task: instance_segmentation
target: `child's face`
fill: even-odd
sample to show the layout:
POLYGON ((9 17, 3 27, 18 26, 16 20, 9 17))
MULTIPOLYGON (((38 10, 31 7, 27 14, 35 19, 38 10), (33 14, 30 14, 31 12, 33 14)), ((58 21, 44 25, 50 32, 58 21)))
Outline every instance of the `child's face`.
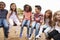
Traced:
POLYGON ((57 20, 60 20, 60 12, 58 12, 56 16, 57 20))
POLYGON ((16 9, 16 5, 14 4, 12 5, 11 6, 12 10, 14 11, 16 9))
POLYGON ((29 6, 26 6, 25 10, 28 11, 29 11, 29 6))
POLYGON ((5 7, 4 3, 0 3, 0 9, 4 9, 5 7))
POLYGON ((45 16, 46 14, 46 18, 47 18, 51 15, 50 14, 49 12, 46 12, 45 16))
POLYGON ((40 13, 40 9, 39 11, 38 8, 35 7, 35 11, 36 13, 40 13))

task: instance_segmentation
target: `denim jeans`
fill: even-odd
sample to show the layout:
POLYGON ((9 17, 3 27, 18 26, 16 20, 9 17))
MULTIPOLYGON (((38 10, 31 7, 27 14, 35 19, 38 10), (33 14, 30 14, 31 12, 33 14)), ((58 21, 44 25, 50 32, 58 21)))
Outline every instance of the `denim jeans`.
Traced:
POLYGON ((4 29, 4 33, 5 37, 8 37, 8 29, 9 29, 7 20, 5 19, 0 18, 0 27, 3 26, 5 27, 3 27, 4 29))
POLYGON ((42 32, 44 32, 48 38, 48 33, 51 29, 51 27, 45 24, 43 25, 41 25, 40 28, 38 35, 41 36, 42 32))
POLYGON ((24 25, 27 25, 27 35, 29 35, 29 32, 30 20, 26 20, 24 19, 22 23, 21 32, 20 30, 20 35, 21 35, 23 31, 24 25))
MULTIPOLYGON (((32 25, 31 31, 30 34, 32 34, 33 32, 34 26, 36 29, 35 33, 35 37, 38 35, 39 31, 40 23, 33 22, 32 25)), ((31 36, 32 35, 30 35, 30 36, 31 36)))

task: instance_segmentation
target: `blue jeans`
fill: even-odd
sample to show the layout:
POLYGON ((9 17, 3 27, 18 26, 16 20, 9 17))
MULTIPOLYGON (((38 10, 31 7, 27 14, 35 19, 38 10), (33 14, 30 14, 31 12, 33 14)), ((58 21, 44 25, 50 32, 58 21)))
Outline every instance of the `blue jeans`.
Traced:
POLYGON ((33 32, 34 26, 36 29, 35 34, 35 38, 38 34, 39 32, 40 23, 33 22, 32 25, 31 32, 30 33, 30 37, 33 32))
POLYGON ((26 20, 24 19, 22 23, 21 31, 20 32, 20 36, 22 34, 24 26, 26 25, 27 27, 27 35, 29 35, 29 32, 30 20, 26 20))
POLYGON ((0 27, 3 26, 5 27, 3 27, 4 29, 4 33, 5 37, 8 37, 8 29, 9 29, 7 20, 5 19, 0 18, 0 27))

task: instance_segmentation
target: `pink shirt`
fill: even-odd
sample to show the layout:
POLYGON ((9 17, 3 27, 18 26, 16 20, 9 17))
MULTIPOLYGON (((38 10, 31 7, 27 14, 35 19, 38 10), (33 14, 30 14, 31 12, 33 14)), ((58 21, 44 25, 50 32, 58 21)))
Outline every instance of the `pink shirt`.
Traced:
POLYGON ((23 19, 30 20, 31 19, 32 13, 33 12, 23 12, 23 15, 26 17, 23 19))

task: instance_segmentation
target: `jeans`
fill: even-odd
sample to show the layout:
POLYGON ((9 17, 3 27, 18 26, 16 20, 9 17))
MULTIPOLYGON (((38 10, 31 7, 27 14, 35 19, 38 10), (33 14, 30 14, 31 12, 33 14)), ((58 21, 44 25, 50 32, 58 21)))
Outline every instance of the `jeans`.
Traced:
POLYGON ((45 25, 41 25, 40 28, 38 36, 39 35, 40 37, 43 31, 46 35, 47 37, 48 35, 48 33, 51 29, 51 27, 46 25, 45 23, 45 25))
POLYGON ((0 27, 3 26, 4 26, 4 33, 5 37, 8 37, 8 29, 9 29, 7 20, 5 19, 0 18, 0 27))
POLYGON ((48 37, 49 39, 54 38, 56 38, 54 37, 60 33, 58 31, 54 29, 54 30, 49 33, 48 32, 48 37))
MULTIPOLYGON (((35 33, 35 37, 38 35, 39 31, 40 23, 33 22, 32 25, 31 31, 30 34, 32 34, 33 32, 34 26, 36 29, 35 33)), ((31 36, 32 35, 30 35, 30 36, 31 36)))
POLYGON ((27 25, 27 35, 29 35, 29 32, 30 20, 26 20, 24 19, 22 23, 21 31, 20 32, 20 36, 22 34, 24 26, 27 25))
POLYGON ((55 40, 60 40, 60 33, 56 35, 52 38, 55 40))

